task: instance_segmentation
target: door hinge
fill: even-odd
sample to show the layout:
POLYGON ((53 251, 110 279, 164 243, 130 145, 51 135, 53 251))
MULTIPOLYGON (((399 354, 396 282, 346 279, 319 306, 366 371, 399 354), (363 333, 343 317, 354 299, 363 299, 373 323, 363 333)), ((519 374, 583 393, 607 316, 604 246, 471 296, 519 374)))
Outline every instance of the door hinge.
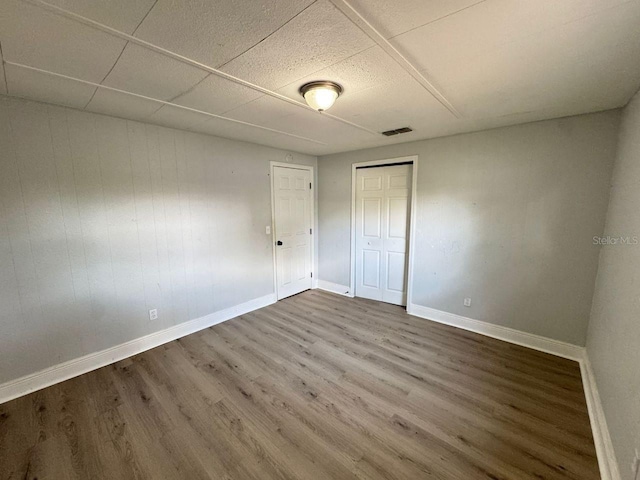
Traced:
POLYGON ((310 227, 310 233, 312 236, 312 230, 310 227))
POLYGON ((311 272, 311 278, 313 278, 313 272, 311 272))
POLYGON ((310 181, 309 185, 309 188, 312 189, 312 183, 310 181))

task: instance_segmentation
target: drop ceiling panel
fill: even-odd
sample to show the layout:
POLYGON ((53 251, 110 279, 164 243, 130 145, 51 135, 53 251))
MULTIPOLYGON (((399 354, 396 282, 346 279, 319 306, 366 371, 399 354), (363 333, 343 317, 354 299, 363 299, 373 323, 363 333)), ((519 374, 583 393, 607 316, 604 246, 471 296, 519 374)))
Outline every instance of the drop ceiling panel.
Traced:
POLYGON ((313 2, 313 0, 240 0, 236 1, 198 0, 183 2, 172 0, 159 0, 155 6, 136 31, 138 37, 212 67, 218 67, 244 52, 282 26, 313 2))
POLYGON ((299 134, 323 142, 328 146, 335 145, 364 144, 370 141, 378 135, 374 134, 335 120, 323 114, 316 114, 310 111, 302 111, 293 116, 282 118, 278 125, 281 129, 299 134))
MULTIPOLYGON (((538 0, 534 2, 520 2, 512 0, 492 0, 483 2, 436 22, 395 37, 392 42, 410 59, 414 59, 428 71, 430 67, 422 64, 426 61, 442 62, 448 59, 451 63, 458 62, 461 57, 472 58, 485 52, 491 51, 501 45, 513 45, 519 40, 535 36, 545 36, 550 30, 584 18, 625 3, 625 0, 538 0)), ((638 1, 634 0, 629 3, 638 5, 638 1)))
POLYGON ((147 118, 146 120, 152 123, 170 127, 189 130, 194 126, 202 123, 213 117, 196 112, 169 105, 164 105, 159 110, 147 118))
POLYGON ((10 65, 5 65, 8 90, 10 95, 65 106, 82 109, 89 101, 95 90, 95 87, 70 80, 10 65))
POLYGON ((293 137, 289 137, 273 132, 263 130, 249 126, 227 122, 219 119, 213 118, 205 122, 194 127, 192 130, 200 133, 251 142, 276 148, 301 152, 313 155, 318 155, 325 151, 326 146, 293 137))
MULTIPOLYGON (((584 22, 571 24, 550 35, 522 43, 517 54, 513 50, 501 48, 491 55, 484 55, 467 64, 467 75, 450 84, 452 93, 473 91, 472 97, 464 98, 468 115, 474 117, 491 113, 496 116, 550 109, 565 114, 570 114, 601 110, 624 105, 640 86, 640 65, 634 60, 640 57, 640 32, 626 34, 621 31, 617 42, 609 33, 605 38, 599 34, 602 16, 594 26, 584 22), (495 86, 497 72, 508 75, 510 82, 497 90, 495 86), (573 47, 576 38, 582 38, 584 50, 577 52, 573 47), (470 81, 470 77, 475 77, 474 83, 470 81)), ((640 14, 634 16, 628 11, 623 17, 636 25, 640 25, 640 14)))
POLYGON ((419 84, 405 72, 404 79, 396 81, 392 84, 384 84, 360 91, 340 99, 331 109, 331 113, 340 117, 378 132, 409 126, 417 130, 420 125, 454 121, 455 117, 447 110, 419 84))
POLYGON ((76 0, 47 0, 47 2, 82 16, 127 33, 131 34, 153 6, 156 0, 118 0, 98 1, 76 0))
MULTIPOLYGON (((337 80, 346 89, 329 113, 377 132, 410 125, 415 132, 391 137, 373 134, 237 84, 110 35, 19 0, 0 0, 0 39, 5 59, 97 83, 104 81, 107 85, 290 133, 288 135, 226 121, 211 116, 91 86, 6 64, 9 94, 139 120, 313 154, 322 154, 410 141, 616 107, 624 104, 640 85, 640 0, 543 0, 520 2, 513 0, 348 0, 436 85, 464 116, 458 120, 327 0, 189 0, 146 0, 91 2, 83 0, 49 0, 56 5, 128 33, 135 31, 142 39, 237 76, 303 103, 297 91, 304 82, 320 79, 337 80)), ((0 67, 0 94, 3 90, 4 76, 0 67)))
POLYGON ((258 91, 215 75, 211 74, 206 78, 187 92, 175 99, 173 103, 217 114, 222 113, 254 100, 264 95, 258 91))
POLYGON ((207 72, 135 44, 128 43, 121 56, 103 83, 108 86, 162 100, 169 100, 187 91, 207 76, 207 72))
POLYGON ((5 60, 23 64, 98 83, 105 77, 125 45, 125 41, 26 3, 15 0, 1 0, 0 5, 0 39, 5 60))
POLYGON ((281 118, 293 115, 299 110, 306 110, 306 106, 300 106, 294 105, 270 96, 263 96, 263 97, 227 112, 224 116, 242 121, 260 124, 266 124, 276 122, 281 118))
POLYGON ((240 56, 222 67, 223 71, 254 83, 265 88, 276 89, 289 84, 298 79, 343 60, 372 46, 374 42, 353 24, 327 0, 319 0, 279 30, 240 56))
POLYGON ((445 17, 486 0, 355 0, 349 0, 349 3, 369 21, 386 39, 445 17))
POLYGON ((151 115, 160 108, 162 104, 130 95, 102 88, 98 88, 95 94, 85 109, 98 113, 137 120, 141 120, 151 115))
POLYGON ((375 46, 326 68, 319 70, 288 85, 278 90, 278 92, 298 101, 302 101, 299 91, 300 86, 308 82, 320 79, 330 79, 340 84, 344 90, 339 102, 357 92, 373 87, 387 84, 390 89, 394 88, 392 83, 406 78, 407 74, 396 62, 379 47, 375 46))
POLYGON ((601 2, 590 2, 580 10, 573 10, 566 5, 586 2, 529 2, 516 8, 505 1, 496 0, 467 10, 437 23, 397 37, 394 41, 442 84, 452 101, 468 116, 475 118, 488 118, 551 109, 572 114, 615 107, 625 103, 638 86, 640 71, 640 31, 637 27, 640 21, 640 2, 629 2, 608 7, 601 2))
POLYGON ((336 120, 328 116, 312 110, 285 103, 273 97, 265 96, 256 101, 249 103, 224 115, 231 118, 275 129, 329 144, 350 141, 364 142, 371 139, 374 135, 370 133, 336 120))

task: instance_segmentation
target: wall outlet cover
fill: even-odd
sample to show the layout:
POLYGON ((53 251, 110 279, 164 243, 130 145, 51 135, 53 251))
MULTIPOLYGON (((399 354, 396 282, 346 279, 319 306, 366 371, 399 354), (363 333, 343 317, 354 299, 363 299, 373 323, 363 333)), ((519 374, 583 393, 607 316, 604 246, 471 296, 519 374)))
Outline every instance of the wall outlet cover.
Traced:
POLYGON ((159 319, 158 318, 158 313, 157 309, 153 309, 149 310, 149 318, 151 321, 159 319))
POLYGON ((470 307, 471 305, 471 298, 465 298, 463 304, 465 305, 463 306, 470 307))

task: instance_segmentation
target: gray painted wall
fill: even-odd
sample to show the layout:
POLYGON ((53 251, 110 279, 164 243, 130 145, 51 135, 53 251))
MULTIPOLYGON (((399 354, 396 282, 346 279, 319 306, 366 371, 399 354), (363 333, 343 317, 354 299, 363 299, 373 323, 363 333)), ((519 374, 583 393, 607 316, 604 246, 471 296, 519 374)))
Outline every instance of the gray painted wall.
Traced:
MULTIPOLYGON (((0 383, 96 351, 274 292, 272 242, 264 227, 271 224, 269 161, 285 161, 286 152, 251 144, 207 136, 0 96, 0 355, 0 383), (159 321, 150 322, 147 315, 150 308, 159 308, 159 321)), ((293 163, 316 165, 316 157, 293 154, 293 163)))
MULTIPOLYGON (((615 244, 602 247, 587 344, 587 351, 592 365, 623 480, 633 479, 630 467, 634 457, 634 449, 640 448, 640 245, 615 244)), ((609 208, 606 221, 605 236, 616 237, 640 237, 640 93, 636 95, 624 111, 620 132, 618 152, 613 176, 609 208)))
POLYGON ((592 237, 603 232, 616 145, 619 110, 600 113, 540 122, 481 132, 325 156, 318 159, 319 197, 319 279, 349 286, 351 174, 351 163, 418 154, 419 158, 413 303, 584 346, 600 250, 593 243, 592 237), (472 297, 472 307, 463 307, 463 297, 472 297))

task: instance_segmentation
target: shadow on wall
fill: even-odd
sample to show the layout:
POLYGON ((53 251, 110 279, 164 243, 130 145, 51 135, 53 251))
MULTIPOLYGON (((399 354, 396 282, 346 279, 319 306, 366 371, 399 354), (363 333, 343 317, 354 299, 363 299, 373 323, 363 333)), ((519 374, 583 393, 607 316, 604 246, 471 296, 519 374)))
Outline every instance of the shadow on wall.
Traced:
POLYGON ((349 266, 350 169, 353 163, 418 155, 417 202, 412 301, 416 304, 579 345, 584 345, 597 268, 599 247, 593 243, 593 235, 602 235, 609 193, 609 184, 615 153, 619 112, 611 111, 521 125, 326 156, 319 158, 321 279, 343 284, 348 281, 349 272, 327 258, 341 259, 343 265, 349 266), (464 297, 472 298, 472 307, 463 307, 464 297))
MULTIPOLYGON (((264 285, 272 285, 271 247, 267 237, 247 235, 247 229, 253 229, 263 222, 251 206, 237 201, 242 191, 230 189, 227 193, 205 195, 203 209, 182 213, 181 217, 165 214, 185 206, 177 196, 166 196, 160 200, 142 195, 135 198, 139 202, 154 202, 163 207, 150 222, 132 215, 115 215, 118 206, 132 201, 128 196, 110 196, 108 205, 98 194, 81 205, 79 230, 65 229, 68 225, 52 230, 42 225, 31 225, 30 230, 18 231, 0 216, 0 255, 1 266, 0 285, 2 335, 0 339, 0 383, 173 326, 247 301, 247 291, 268 294, 264 285), (152 308, 159 309, 159 319, 151 322, 147 311, 152 308), (140 236, 154 236, 147 250, 139 240, 140 236)), ((29 205, 32 211, 46 211, 50 198, 45 198, 42 203, 29 205)))
MULTIPOLYGON (((285 152, 272 148, 0 96, 0 305, 0 382, 119 344, 161 329, 274 293, 271 237, 264 234, 264 226, 271 224, 269 160, 283 157, 285 152), (159 320, 150 322, 147 309, 158 308, 159 320)), ((316 157, 293 153, 296 163, 316 166, 316 157)))
POLYGON ((550 323, 567 324, 560 329, 569 330, 589 312, 590 299, 579 297, 584 288, 572 288, 577 283, 582 285, 591 281, 590 270, 583 265, 585 250, 595 249, 592 238, 594 233, 586 229, 582 235, 568 235, 580 220, 575 212, 581 208, 576 200, 568 198, 566 188, 558 182, 547 181, 547 172, 540 172, 542 177, 531 183, 541 188, 517 185, 510 189, 494 188, 481 182, 464 186, 432 185, 418 190, 418 226, 416 240, 413 303, 472 318, 544 335, 550 323), (472 307, 462 306, 465 297, 472 298, 472 307))

